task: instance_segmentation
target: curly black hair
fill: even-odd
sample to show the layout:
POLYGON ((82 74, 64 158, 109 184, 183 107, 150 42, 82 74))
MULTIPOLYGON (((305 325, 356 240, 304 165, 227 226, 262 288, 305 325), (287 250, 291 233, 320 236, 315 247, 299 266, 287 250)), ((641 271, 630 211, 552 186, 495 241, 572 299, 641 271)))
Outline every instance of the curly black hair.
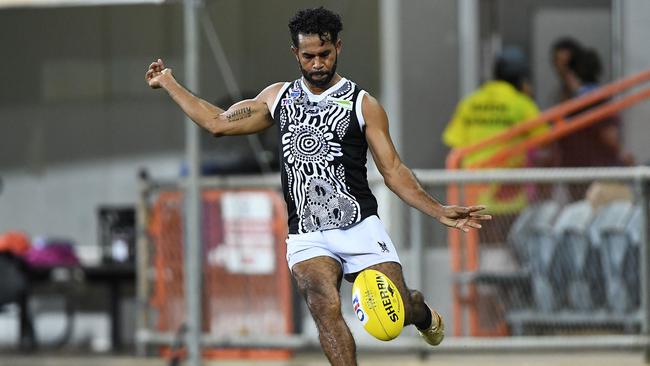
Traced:
POLYGON ((572 70, 583 83, 597 83, 602 72, 602 62, 596 50, 591 48, 585 48, 578 53, 572 56, 568 65, 570 70, 572 70))
POLYGON ((291 19, 288 24, 292 41, 294 46, 298 48, 298 36, 300 33, 305 34, 318 34, 322 42, 326 42, 330 41, 334 43, 338 38, 338 34, 343 28, 340 15, 322 7, 317 8, 303 9, 298 11, 291 19))
POLYGON ((569 37, 562 37, 554 42, 551 47, 551 51, 554 52, 561 50, 568 50, 572 55, 576 54, 582 50, 582 46, 579 41, 573 38, 569 37))

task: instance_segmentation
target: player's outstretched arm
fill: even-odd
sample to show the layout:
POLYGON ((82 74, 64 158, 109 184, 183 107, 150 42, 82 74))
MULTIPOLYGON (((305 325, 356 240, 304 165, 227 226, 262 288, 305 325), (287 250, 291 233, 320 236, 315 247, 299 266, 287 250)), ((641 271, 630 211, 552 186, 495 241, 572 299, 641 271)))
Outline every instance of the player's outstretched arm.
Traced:
POLYGON ((150 65, 145 75, 145 80, 151 88, 156 89, 161 88, 167 91, 171 98, 179 105, 186 115, 198 125, 209 131, 216 136, 249 134, 261 131, 271 126, 273 122, 269 111, 275 97, 279 91, 281 83, 271 85, 259 94, 256 98, 242 101, 235 104, 226 111, 194 95, 176 81, 170 68, 166 68, 162 60, 158 59, 150 65))
POLYGON ((389 134, 387 115, 376 99, 368 95, 364 99, 362 105, 364 118, 366 122, 366 137, 375 162, 384 179, 386 185, 390 189, 409 205, 438 220, 443 224, 467 232, 471 228, 481 229, 481 221, 490 220, 492 216, 483 214, 479 211, 485 210, 485 206, 473 206, 467 207, 448 205, 444 205, 437 201, 424 190, 410 169, 403 164, 393 144, 389 134))

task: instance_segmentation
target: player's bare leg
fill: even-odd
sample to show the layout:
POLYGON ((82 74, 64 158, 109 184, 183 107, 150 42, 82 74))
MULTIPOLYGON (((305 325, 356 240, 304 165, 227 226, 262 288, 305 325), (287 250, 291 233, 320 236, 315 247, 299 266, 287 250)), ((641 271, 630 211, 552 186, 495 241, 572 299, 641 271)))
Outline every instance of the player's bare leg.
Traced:
POLYGON ((421 292, 416 290, 409 290, 406 285, 404 279, 401 265, 395 262, 384 262, 367 268, 377 270, 388 276, 398 289, 403 301, 405 309, 405 317, 404 326, 414 324, 426 342, 432 345, 438 345, 444 337, 444 324, 441 316, 427 305, 421 292))
POLYGON ((342 277, 342 269, 340 263, 332 258, 325 256, 317 257, 295 264, 291 270, 296 281, 299 289, 305 300, 318 329, 320 344, 331 365, 352 366, 357 365, 356 358, 356 346, 352 335, 342 316, 339 291, 342 277))

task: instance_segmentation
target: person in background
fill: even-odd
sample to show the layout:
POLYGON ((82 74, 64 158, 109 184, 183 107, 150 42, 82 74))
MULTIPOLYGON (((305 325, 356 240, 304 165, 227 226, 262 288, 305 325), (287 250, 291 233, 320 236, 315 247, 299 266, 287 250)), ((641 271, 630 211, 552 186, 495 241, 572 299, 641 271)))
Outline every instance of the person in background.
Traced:
POLYGON ((560 103, 568 100, 574 97, 576 90, 576 82, 574 74, 571 70, 569 65, 582 50, 582 46, 576 39, 569 37, 563 37, 554 42, 551 48, 551 61, 560 85, 553 98, 554 103, 560 103))
MULTIPOLYGON (((560 167, 606 167, 634 165, 634 158, 622 149, 621 141, 620 120, 619 115, 613 115, 564 137, 558 142, 560 167)), ((599 56, 594 49, 584 48, 569 60, 566 80, 573 93, 571 96, 575 98, 585 95, 599 88, 600 78, 602 71, 602 64, 599 56)), ((569 186, 570 200, 584 199, 589 184, 573 184, 569 186)), ((572 117, 576 116, 607 101, 605 100, 578 111, 572 117)))
MULTIPOLYGON (((460 101, 452 118, 442 134, 443 142, 451 148, 461 148, 469 146, 501 133, 537 116, 539 112, 537 105, 525 91, 530 90, 529 81, 529 71, 526 59, 521 49, 508 47, 495 58, 493 73, 493 79, 481 85, 479 89, 460 101)), ((519 212, 528 203, 526 191, 521 185, 491 184, 479 190, 478 202, 485 202, 491 214, 511 214, 519 212)), ((488 147, 467 156, 462 163, 463 167, 489 158, 506 146, 514 145, 526 137, 522 137, 508 142, 488 147)), ((528 165, 526 153, 510 159, 504 167, 513 168, 524 167, 528 165)), ((535 130, 534 134, 546 131, 547 125, 535 130)))
MULTIPOLYGON (((624 152, 621 145, 620 126, 620 116, 614 115, 563 138, 559 143, 561 154, 560 158, 562 167, 602 167, 632 165, 634 160, 629 153, 624 152)), ((573 91, 572 97, 580 97, 595 90, 600 86, 599 81, 602 70, 602 65, 600 58, 595 50, 587 48, 572 57, 568 65, 568 70, 567 78, 573 91)), ((575 116, 602 103, 602 102, 588 107, 572 115, 575 116)))

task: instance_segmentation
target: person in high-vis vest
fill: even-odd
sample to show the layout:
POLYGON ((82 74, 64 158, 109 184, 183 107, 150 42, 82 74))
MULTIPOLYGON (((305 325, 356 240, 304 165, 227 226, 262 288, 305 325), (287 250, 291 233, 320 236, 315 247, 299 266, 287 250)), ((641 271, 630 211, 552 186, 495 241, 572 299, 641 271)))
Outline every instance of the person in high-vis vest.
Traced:
MULTIPOLYGON (((458 105, 452 119, 443 133, 443 142, 451 148, 463 148, 474 144, 505 131, 538 115, 540 110, 529 95, 528 68, 525 57, 519 49, 507 48, 495 59, 494 70, 494 79, 485 83, 477 90, 463 99, 458 105)), ((527 195, 523 186, 515 185, 491 184, 479 190, 477 201, 486 203, 491 214, 509 214, 519 212, 527 203, 527 195)), ((466 156, 462 162, 463 167, 488 159, 506 146, 514 145, 526 137, 520 137, 501 144, 495 144, 466 156)), ((523 167, 527 165, 527 158, 524 153, 508 160, 504 167, 511 168, 523 167)), ((548 127, 544 126, 535 130, 535 134, 543 132, 548 127)))

